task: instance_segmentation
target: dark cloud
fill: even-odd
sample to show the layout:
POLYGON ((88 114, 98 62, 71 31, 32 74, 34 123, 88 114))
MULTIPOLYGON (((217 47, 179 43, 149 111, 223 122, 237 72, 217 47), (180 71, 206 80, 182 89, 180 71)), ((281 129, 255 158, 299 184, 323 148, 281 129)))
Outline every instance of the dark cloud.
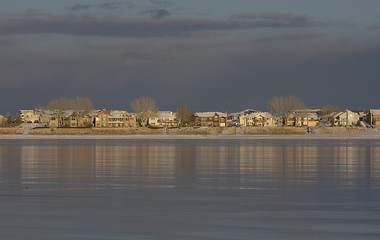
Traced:
POLYGON ((153 5, 152 9, 153 8, 169 8, 174 9, 172 8, 181 9, 183 8, 176 5, 176 4, 170 1, 162 0, 152 0, 150 1, 153 5))
POLYGON ((262 24, 271 24, 281 26, 281 25, 300 26, 313 26, 324 25, 324 23, 317 21, 311 16, 302 14, 276 13, 262 13, 244 12, 236 13, 231 16, 231 20, 244 20, 255 21, 262 24))
POLYGON ((0 19, 0 46, 14 44, 14 37, 20 47, 2 47, 0 57, 0 77, 1 81, 0 112, 15 111, 20 108, 32 108, 56 98, 81 96, 90 97, 98 108, 106 107, 128 110, 130 101, 135 97, 148 96, 155 98, 161 110, 174 110, 184 102, 195 111, 239 111, 245 108, 266 109, 266 102, 270 97, 291 94, 300 98, 310 107, 336 103, 344 108, 379 107, 371 105, 378 101, 379 76, 380 46, 363 41, 344 41, 334 38, 323 28, 324 35, 314 31, 321 30, 317 26, 336 26, 335 23, 323 22, 306 15, 280 14, 260 14, 256 16, 240 14, 229 20, 187 19, 164 18, 159 21, 148 19, 138 19, 78 17, 59 17, 43 16, 27 18, 0 19), (83 38, 77 36, 131 37, 128 39, 87 37, 83 38), (190 36, 190 38, 177 38, 177 36, 190 36), (41 36, 33 34, 50 34, 41 36))
POLYGON ((380 71, 377 65, 380 60, 380 46, 376 45, 363 47, 352 43, 343 44, 339 42, 328 44, 322 48, 320 43, 328 37, 317 37, 317 41, 307 41, 311 34, 295 44, 285 40, 283 44, 268 45, 264 42, 256 42, 239 40, 186 38, 182 39, 174 38, 152 39, 129 41, 108 46, 98 46, 88 49, 80 45, 71 50, 75 54, 68 54, 53 51, 49 54, 44 53, 27 54, 15 52, 0 56, 1 89, 0 104, 1 111, 12 111, 19 108, 35 107, 39 104, 45 104, 52 99, 59 97, 85 96, 91 98, 99 109, 103 107, 129 109, 129 103, 133 98, 141 96, 150 96, 156 99, 160 110, 174 110, 183 103, 187 104, 195 111, 239 111, 245 108, 266 109, 266 102, 270 97, 290 94, 299 97, 309 106, 316 107, 326 104, 337 104, 346 108, 360 108, 379 107, 371 105, 377 102, 378 78, 380 71))
POLYGON ((67 8, 72 11, 85 10, 89 9, 91 7, 90 5, 76 4, 67 8))
POLYGON ((80 17, 51 17, 27 19, 26 18, 12 19, 0 19, 0 33, 5 34, 44 34, 44 33, 97 36, 120 37, 150 37, 173 36, 186 36, 189 34, 204 31, 219 31, 248 29, 267 28, 281 28, 325 26, 329 24, 313 21, 311 17, 305 16, 295 16, 288 14, 269 14, 264 16, 269 21, 237 21, 235 20, 225 21, 202 19, 162 19, 170 13, 163 9, 149 11, 154 19, 161 19, 163 21, 152 21, 145 19, 102 18, 80 17))
POLYGON ((136 51, 126 51, 122 56, 123 58, 140 59, 145 59, 149 56, 147 54, 142 52, 136 51))
POLYGON ((163 9, 152 9, 150 10, 146 10, 141 12, 141 14, 150 14, 151 18, 154 19, 162 19, 168 16, 170 16, 170 14, 167 10, 163 9))
POLYGON ((22 13, 17 15, 19 17, 29 18, 42 17, 46 17, 49 15, 43 12, 43 11, 39 9, 31 8, 32 9, 27 9, 26 11, 22 13))
POLYGON ((289 33, 285 34, 272 36, 268 36, 257 38, 254 40, 257 42, 266 42, 264 43, 273 42, 278 42, 291 41, 296 42, 294 41, 313 40, 318 39, 326 36, 327 35, 316 33, 289 33))
POLYGON ((99 4, 98 7, 104 9, 108 10, 112 10, 120 8, 123 3, 119 2, 107 2, 105 3, 99 4))
POLYGON ((0 47, 3 46, 9 46, 14 44, 15 42, 12 38, 4 36, 1 36, 0 34, 0 47))
POLYGON ((150 0, 151 3, 156 4, 173 4, 169 1, 165 0, 150 0))

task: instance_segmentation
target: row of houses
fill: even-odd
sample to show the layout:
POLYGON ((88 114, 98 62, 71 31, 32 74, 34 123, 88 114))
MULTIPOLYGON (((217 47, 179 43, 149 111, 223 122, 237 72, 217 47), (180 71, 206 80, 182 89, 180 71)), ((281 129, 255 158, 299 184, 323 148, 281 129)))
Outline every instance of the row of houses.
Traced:
MULTIPOLYGON (((289 112, 286 117, 277 117, 268 112, 257 111, 252 109, 248 109, 241 112, 228 114, 221 112, 197 112, 191 115, 188 126, 199 127, 218 127, 235 126, 254 127, 275 126, 312 127, 320 125, 329 126, 351 126, 363 124, 374 126, 380 125, 380 109, 374 109, 356 112, 348 110, 322 115, 320 109, 302 109, 289 112)), ((28 110, 20 110, 20 115, 23 123, 42 123, 49 127, 85 127, 108 128, 117 128, 136 127, 138 124, 135 114, 122 110, 112 110, 102 109, 104 110, 82 111, 76 111, 72 110, 64 111, 28 110)), ((176 113, 172 111, 159 111, 148 119, 148 125, 152 127, 178 127, 179 123, 176 113)))
POLYGON ((103 109, 104 110, 83 111, 65 110, 67 111, 35 110, 20 110, 20 116, 23 123, 40 123, 44 124, 48 127, 56 128, 57 127, 86 127, 109 128, 119 128, 132 127, 136 126, 136 119, 135 115, 126 111, 115 110, 111 110, 103 109))

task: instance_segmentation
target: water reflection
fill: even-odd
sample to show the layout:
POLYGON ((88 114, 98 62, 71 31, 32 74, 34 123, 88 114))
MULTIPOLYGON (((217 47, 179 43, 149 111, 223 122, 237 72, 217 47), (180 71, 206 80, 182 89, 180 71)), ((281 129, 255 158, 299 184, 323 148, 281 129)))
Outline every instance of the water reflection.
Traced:
POLYGON ((59 144, 49 145, 36 142, 25 144, 0 144, 0 180, 2 184, 15 185, 26 185, 35 188, 74 189, 83 189, 142 187, 188 187, 211 188, 250 189, 295 189, 296 184, 303 184, 323 186, 340 186, 352 188, 364 186, 368 189, 379 188, 380 166, 380 142, 375 140, 366 142, 345 140, 325 142, 321 141, 301 141, 293 142, 289 140, 275 141, 244 141, 234 140, 226 141, 200 142, 193 140, 178 142, 165 141, 161 142, 143 142, 133 141, 100 143, 88 140, 81 144, 59 144))

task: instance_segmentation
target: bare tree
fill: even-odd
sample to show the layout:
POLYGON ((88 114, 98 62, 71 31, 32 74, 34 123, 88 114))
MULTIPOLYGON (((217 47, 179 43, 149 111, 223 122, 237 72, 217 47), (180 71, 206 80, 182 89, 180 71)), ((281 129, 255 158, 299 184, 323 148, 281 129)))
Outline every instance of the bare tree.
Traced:
POLYGON ((49 110, 55 111, 57 115, 58 119, 58 125, 62 125, 63 121, 63 117, 64 111, 71 110, 75 111, 72 113, 77 117, 85 115, 88 112, 92 110, 93 110, 93 105, 90 99, 88 98, 81 97, 77 97, 75 98, 65 98, 55 99, 51 101, 47 104, 46 109, 49 110))
POLYGON ((60 110, 62 111, 67 110, 88 111, 92 110, 93 108, 93 104, 89 98, 77 97, 75 98, 65 98, 55 99, 49 102, 46 108, 50 110, 60 110))
POLYGON ((328 114, 340 112, 340 107, 336 105, 325 105, 320 108, 320 114, 323 116, 330 115, 328 114))
POLYGON ((137 118, 145 127, 148 123, 148 118, 152 116, 157 113, 158 109, 156 106, 156 103, 154 99, 149 97, 139 97, 141 98, 136 98, 131 101, 131 106, 136 115, 137 118))
POLYGON ((180 126, 185 126, 190 122, 190 118, 192 114, 191 110, 190 109, 187 105, 183 104, 182 106, 177 109, 177 117, 180 126))
POLYGON ((285 122, 294 109, 295 110, 302 109, 306 108, 304 103, 298 98, 294 96, 288 95, 287 96, 275 97, 271 98, 268 102, 268 109, 269 107, 271 113, 276 116, 278 117, 282 117, 285 122))
POLYGON ((75 110, 88 111, 94 110, 93 109, 94 107, 92 102, 89 98, 77 97, 76 97, 74 101, 75 103, 75 110))
POLYGON ((335 124, 334 123, 334 114, 340 112, 340 107, 336 105, 325 105, 320 108, 319 115, 320 115, 322 120, 331 125, 335 124))

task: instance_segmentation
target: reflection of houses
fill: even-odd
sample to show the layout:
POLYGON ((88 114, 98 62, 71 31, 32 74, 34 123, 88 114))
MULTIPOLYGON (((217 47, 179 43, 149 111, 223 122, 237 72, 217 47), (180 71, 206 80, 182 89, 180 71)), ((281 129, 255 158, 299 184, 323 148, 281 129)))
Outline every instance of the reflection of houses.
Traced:
POLYGON ((359 114, 351 111, 349 110, 347 110, 343 112, 340 112, 334 116, 334 126, 348 126, 357 125, 359 121, 359 114))
POLYGON ((20 116, 23 123, 39 123, 40 117, 40 112, 35 110, 20 110, 20 116))
POLYGON ((119 111, 103 109, 94 117, 93 123, 95 127, 100 128, 119 128, 132 127, 136 126, 136 119, 134 115, 125 111, 119 111))
POLYGON ((277 121, 273 115, 267 112, 252 112, 254 113, 247 114, 243 116, 240 116, 240 126, 253 126, 257 127, 268 126, 276 126, 277 121))
POLYGON ((193 115, 193 124, 194 126, 211 127, 225 127, 226 125, 227 115, 226 113, 218 112, 198 112, 193 115))
POLYGON ((366 119, 368 124, 372 125, 373 126, 379 126, 380 124, 380 109, 370 109, 367 115, 366 119))
POLYGON ((286 121, 286 125, 289 126, 294 126, 301 127, 306 126, 310 127, 317 126, 319 123, 319 118, 317 113, 321 110, 318 109, 302 109, 298 110, 294 110, 288 117, 286 121))
POLYGON ((176 113, 171 111, 159 111, 153 116, 149 118, 149 124, 150 126, 159 127, 176 127, 178 126, 178 122, 176 118, 176 113))

